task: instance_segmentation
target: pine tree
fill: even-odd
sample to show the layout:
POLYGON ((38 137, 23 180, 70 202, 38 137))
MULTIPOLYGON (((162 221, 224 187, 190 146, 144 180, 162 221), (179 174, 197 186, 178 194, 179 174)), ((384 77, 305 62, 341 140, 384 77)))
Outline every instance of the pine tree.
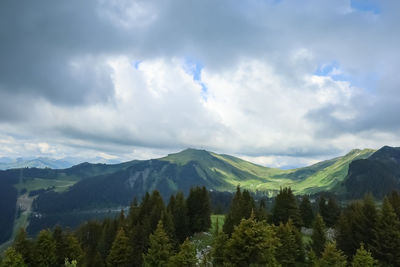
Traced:
POLYGON ((303 262, 305 257, 304 252, 303 243, 301 238, 301 234, 299 232, 291 223, 291 220, 286 224, 280 224, 276 229, 276 235, 280 241, 281 246, 278 247, 276 253, 276 257, 279 263, 283 266, 297 266, 303 262))
POLYGON ((336 244, 331 242, 327 242, 321 258, 319 262, 319 265, 325 267, 346 267, 347 263, 346 258, 342 251, 341 251, 336 248, 336 244))
POLYGON ((189 228, 189 219, 187 213, 188 213, 183 193, 182 192, 178 192, 175 197, 171 196, 171 198, 170 203, 167 209, 171 212, 173 218, 173 222, 175 227, 175 234, 174 234, 178 240, 179 243, 181 243, 190 235, 189 228), (171 203, 172 198, 173 200, 173 204, 171 204, 171 203))
POLYGON ((71 261, 75 260, 78 262, 82 262, 84 255, 83 251, 80 245, 78 240, 74 235, 70 234, 66 234, 65 237, 65 244, 66 244, 64 253, 65 257, 71 260, 71 261))
POLYGON ((58 266, 62 266, 62 264, 64 264, 66 256, 65 254, 66 246, 64 235, 62 230, 61 226, 57 225, 53 230, 52 236, 55 242, 56 246, 56 256, 57 260, 56 261, 58 266))
POLYGON ((255 218, 259 221, 267 221, 268 218, 267 207, 265 199, 261 199, 259 202, 257 209, 255 211, 255 218))
POLYGON ((323 217, 327 227, 333 227, 336 223, 340 215, 340 209, 335 199, 336 198, 331 197, 328 199, 328 203, 326 207, 326 217, 323 217))
POLYGON ((400 221, 400 195, 397 191, 393 191, 388 197, 388 199, 392 206, 395 212, 399 219, 400 221))
POLYGON ((375 236, 373 249, 374 257, 386 265, 391 265, 400 266, 400 224, 399 220, 392 207, 388 199, 385 197, 382 207, 381 215, 379 217, 375 236))
POLYGON ((363 242, 368 249, 372 248, 378 221, 378 211, 375 204, 374 198, 370 194, 365 196, 362 203, 361 214, 359 215, 360 219, 354 224, 353 230, 358 233, 355 241, 358 245, 363 242))
POLYGON ((312 245, 311 245, 313 250, 317 256, 320 256, 323 251, 325 247, 326 240, 326 235, 325 230, 326 228, 324 222, 322 218, 318 213, 314 220, 313 225, 313 232, 311 237, 312 241, 312 245))
POLYGON ((373 258, 371 252, 365 250, 364 246, 361 242, 361 245, 359 249, 357 249, 357 251, 353 258, 351 265, 353 267, 373 267, 377 265, 377 261, 373 258))
POLYGON ((320 215, 324 221, 325 225, 326 223, 326 221, 329 216, 329 211, 327 205, 327 201, 325 197, 324 196, 320 196, 318 204, 318 210, 320 215))
POLYGON ((275 258, 275 251, 280 244, 272 227, 267 225, 265 222, 257 222, 253 215, 248 219, 242 219, 241 223, 237 226, 232 234, 232 236, 228 241, 226 247, 226 253, 224 262, 236 266, 248 266, 253 264, 263 266, 279 266, 275 258))
POLYGON ((3 259, 1 262, 0 267, 25 267, 27 266, 24 261, 22 255, 16 251, 13 247, 9 247, 5 252, 5 254, 3 259))
POLYGON ((272 211, 272 219, 275 225, 279 225, 279 223, 287 223, 291 219, 294 225, 298 227, 302 226, 302 222, 299 209, 297 203, 295 196, 290 188, 281 188, 280 193, 276 196, 275 200, 275 204, 272 211))
POLYGON ((306 195, 305 194, 302 198, 299 208, 301 216, 304 226, 308 228, 312 227, 312 223, 314 219, 314 215, 309 197, 306 195))
POLYGON ((150 246, 146 254, 143 254, 144 266, 153 267, 160 266, 158 267, 166 266, 169 260, 172 255, 172 246, 170 240, 168 236, 165 232, 163 226, 162 221, 159 221, 155 232, 149 238, 150 242, 150 246))
POLYGON ((230 209, 228 213, 225 217, 225 221, 223 226, 223 230, 225 234, 231 235, 233 232, 235 226, 239 224, 242 218, 244 218, 243 214, 241 214, 242 193, 241 192, 240 186, 237 186, 237 189, 235 194, 232 199, 230 206, 230 209))
POLYGON ((130 255, 132 251, 132 249, 129 244, 129 240, 125 233, 125 232, 122 227, 121 227, 117 234, 113 243, 109 254, 107 258, 107 266, 114 267, 122 267, 129 266, 130 260, 130 255))
POLYGON ((171 257, 168 264, 169 267, 179 267, 183 266, 188 267, 192 267, 197 266, 197 262, 198 262, 196 255, 196 248, 194 244, 188 239, 186 239, 180 247, 179 253, 171 257))
POLYGON ((17 234, 13 243, 13 246, 16 251, 16 252, 21 254, 25 263, 29 266, 31 266, 34 264, 33 251, 33 243, 29 240, 27 238, 27 234, 24 228, 20 228, 17 234))
POLYGON ((56 251, 56 244, 54 240, 50 231, 46 230, 42 230, 39 234, 37 239, 35 252, 35 257, 38 265, 41 266, 51 266, 56 265, 57 258, 56 251))
POLYGON ((221 232, 214 236, 214 238, 211 253, 213 261, 213 266, 222 266, 224 261, 226 250, 226 246, 228 239, 228 235, 223 232, 221 232))
POLYGON ((201 187, 190 188, 190 192, 186 202, 187 209, 188 213, 190 233, 194 233, 199 232, 208 231, 211 226, 211 214, 210 201, 209 197, 208 192, 205 187, 199 188, 201 187))

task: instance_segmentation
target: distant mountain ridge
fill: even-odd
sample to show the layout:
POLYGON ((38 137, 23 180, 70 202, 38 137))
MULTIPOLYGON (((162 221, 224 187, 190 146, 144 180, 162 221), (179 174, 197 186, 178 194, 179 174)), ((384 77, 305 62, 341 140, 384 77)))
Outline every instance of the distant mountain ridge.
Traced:
POLYGON ((59 169, 63 169, 68 168, 74 165, 74 163, 68 161, 63 159, 54 159, 43 157, 38 157, 40 158, 28 159, 19 158, 15 159, 10 159, 8 158, 0 159, 0 170, 12 169, 19 168, 44 168, 59 169))

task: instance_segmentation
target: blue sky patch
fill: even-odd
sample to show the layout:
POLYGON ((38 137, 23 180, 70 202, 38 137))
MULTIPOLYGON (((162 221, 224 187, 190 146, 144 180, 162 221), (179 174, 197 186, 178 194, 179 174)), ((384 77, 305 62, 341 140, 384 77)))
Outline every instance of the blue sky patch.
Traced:
POLYGON ((351 0, 351 8, 362 12, 370 12, 374 14, 380 14, 381 12, 378 2, 379 1, 373 0, 351 0))
POLYGON ((202 88, 202 92, 201 94, 203 99, 206 100, 207 100, 208 90, 207 86, 201 81, 201 74, 203 67, 202 63, 193 59, 187 58, 185 60, 185 70, 188 74, 192 75, 194 81, 196 81, 202 88))

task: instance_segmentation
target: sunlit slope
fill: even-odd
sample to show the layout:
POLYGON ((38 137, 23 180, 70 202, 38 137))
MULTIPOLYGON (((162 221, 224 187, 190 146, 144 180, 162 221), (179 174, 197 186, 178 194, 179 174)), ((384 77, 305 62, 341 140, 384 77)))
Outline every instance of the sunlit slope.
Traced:
POLYGON ((189 163, 195 163, 197 172, 202 178, 207 180, 213 184, 220 184, 214 190, 225 190, 230 191, 239 185, 252 191, 265 191, 272 195, 281 187, 290 186, 298 194, 315 192, 335 189, 340 190, 338 186, 346 177, 349 165, 353 160, 367 158, 375 151, 370 149, 358 150, 353 150, 344 156, 325 161, 320 162, 311 166, 290 170, 285 170, 263 167, 235 157, 227 155, 222 155, 202 150, 188 149, 178 153, 169 155, 161 160, 180 165, 185 165, 189 163))

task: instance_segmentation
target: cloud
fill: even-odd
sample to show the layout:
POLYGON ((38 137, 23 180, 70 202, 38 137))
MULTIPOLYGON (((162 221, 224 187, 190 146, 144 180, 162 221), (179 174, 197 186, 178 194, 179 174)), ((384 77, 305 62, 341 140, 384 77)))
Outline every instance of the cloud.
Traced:
POLYGON ((369 1, 366 5, 358 1, 264 1, 252 0, 238 3, 230 0, 216 1, 112 1, 94 0, 59 3, 45 0, 22 4, 14 1, 2 1, 0 5, 0 31, 3 37, 0 48, 0 135, 5 142, 0 143, 0 155, 44 154, 48 155, 101 154, 126 159, 148 155, 159 155, 187 147, 197 147, 254 158, 262 157, 275 166, 307 162, 345 152, 355 147, 377 147, 398 142, 400 104, 398 71, 400 64, 398 27, 400 6, 396 1, 369 1), (41 148, 24 144, 47 144, 41 148))

